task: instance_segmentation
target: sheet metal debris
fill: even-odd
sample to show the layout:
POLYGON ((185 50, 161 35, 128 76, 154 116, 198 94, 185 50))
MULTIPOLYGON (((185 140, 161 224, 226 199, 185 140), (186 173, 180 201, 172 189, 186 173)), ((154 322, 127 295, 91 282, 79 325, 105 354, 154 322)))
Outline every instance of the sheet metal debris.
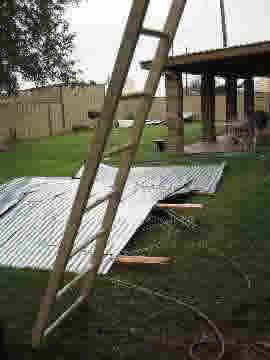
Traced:
MULTIPOLYGON (((29 178, 25 177, 15 179, 6 184, 0 186, 0 264, 2 265, 22 268, 29 267, 36 269, 52 269, 57 250, 64 233, 64 229, 79 183, 79 178, 82 173, 82 167, 75 178, 53 178, 37 177, 29 178)), ((164 167, 143 167, 133 168, 130 173, 106 249, 103 261, 98 272, 104 274, 108 272, 114 261, 136 231, 143 223, 157 202, 176 194, 188 192, 192 190, 214 193, 223 173, 225 162, 219 165, 164 167)), ((75 249, 87 240, 91 236, 100 230, 101 222, 108 202, 106 201, 84 215, 82 222, 75 244, 75 249)), ((88 205, 88 206, 111 191, 117 169, 101 163, 88 205)), ((73 257, 68 264, 67 271, 80 272, 84 271, 89 265, 89 255, 93 253, 96 242, 92 242, 89 246, 73 257)))

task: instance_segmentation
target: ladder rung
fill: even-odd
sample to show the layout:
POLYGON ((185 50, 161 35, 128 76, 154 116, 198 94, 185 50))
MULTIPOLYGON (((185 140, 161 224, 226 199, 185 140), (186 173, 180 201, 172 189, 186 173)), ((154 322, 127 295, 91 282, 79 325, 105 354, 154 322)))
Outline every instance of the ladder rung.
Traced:
POLYGON ((92 204, 85 209, 84 213, 88 212, 103 202, 104 202, 114 195, 116 192, 117 191, 113 191, 109 193, 103 197, 98 199, 92 204))
POLYGON ((130 149, 136 145, 132 143, 129 144, 127 144, 120 147, 116 149, 104 154, 104 157, 106 157, 119 153, 123 152, 130 149))
POLYGON ((85 248, 92 242, 96 239, 102 236, 103 234, 104 236, 105 231, 100 231, 102 232, 99 232, 91 237, 91 238, 86 241, 72 252, 70 255, 69 260, 82 250, 85 248))
MULTIPOLYGON (((122 95, 120 99, 123 100, 135 99, 147 96, 148 94, 144 92, 135 92, 137 93, 133 93, 122 95)), ((151 96, 150 94, 149 96, 151 96)))
POLYGON ((169 40, 170 38, 170 34, 166 33, 161 31, 155 30, 144 28, 143 28, 141 32, 143 35, 155 37, 160 38, 164 38, 169 40))

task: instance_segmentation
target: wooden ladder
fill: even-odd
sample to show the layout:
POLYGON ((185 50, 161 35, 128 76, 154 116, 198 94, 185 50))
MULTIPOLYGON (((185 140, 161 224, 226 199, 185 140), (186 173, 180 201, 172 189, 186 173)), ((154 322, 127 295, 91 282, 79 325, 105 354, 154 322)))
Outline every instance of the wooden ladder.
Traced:
POLYGON ((150 0, 134 0, 130 12, 106 95, 103 108, 100 117, 100 125, 96 132, 95 137, 91 142, 88 156, 78 189, 56 258, 53 269, 48 282, 48 286, 40 305, 40 310, 32 332, 32 346, 35 348, 39 347, 49 334, 69 315, 86 300, 97 276, 97 272, 103 259, 104 252, 118 208, 130 169, 134 161, 146 119, 151 108, 153 99, 157 89, 163 69, 168 60, 168 55, 186 4, 186 0, 173 0, 163 31, 149 29, 142 27, 146 15, 150 0), (136 47, 140 35, 144 35, 159 38, 159 42, 153 62, 143 92, 139 93, 140 101, 135 122, 132 131, 131 141, 111 153, 126 153, 121 158, 119 167, 112 192, 102 199, 97 200, 91 207, 92 208, 107 200, 108 202, 100 231, 90 237, 88 241, 73 250, 73 247, 98 169, 103 157, 106 143, 112 129, 114 116, 120 99, 124 98, 122 92, 125 82, 136 47), (89 266, 87 270, 76 277, 59 291, 60 284, 62 283, 66 267, 69 260, 80 251, 88 246, 92 240, 96 240, 96 247, 94 253, 89 260, 89 266), (53 307, 59 298, 75 285, 78 281, 82 282, 80 294, 76 301, 59 318, 49 325, 49 318, 53 307))

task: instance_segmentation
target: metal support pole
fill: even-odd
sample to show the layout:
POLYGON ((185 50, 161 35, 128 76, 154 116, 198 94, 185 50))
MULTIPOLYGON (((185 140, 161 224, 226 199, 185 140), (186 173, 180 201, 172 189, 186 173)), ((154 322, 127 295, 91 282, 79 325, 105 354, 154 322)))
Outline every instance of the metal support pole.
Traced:
POLYGON ((225 11, 224 0, 220 0, 221 19, 222 23, 223 42, 223 47, 226 48, 227 46, 227 28, 226 24, 225 11))
MULTIPOLYGON (((186 85, 185 83, 186 87, 186 96, 188 96, 188 76, 186 75, 188 75, 186 72, 185 77, 185 81, 186 85)), ((186 56, 188 52, 188 51, 187 47, 186 50, 186 56)))

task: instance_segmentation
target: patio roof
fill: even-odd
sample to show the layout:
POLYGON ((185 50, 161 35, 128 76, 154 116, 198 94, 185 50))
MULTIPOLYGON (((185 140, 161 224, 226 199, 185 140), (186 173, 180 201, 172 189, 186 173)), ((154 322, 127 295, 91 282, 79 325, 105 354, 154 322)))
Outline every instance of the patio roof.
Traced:
MULTIPOLYGON (((233 75, 239 78, 270 76, 270 41, 265 41, 250 44, 218 49, 170 57, 168 63, 164 68, 164 72, 169 70, 180 73, 180 72, 198 75, 205 73, 210 73, 217 76, 225 77, 229 75, 233 75)), ((142 68, 149 70, 151 67, 152 61, 142 61, 141 64, 142 68)))

